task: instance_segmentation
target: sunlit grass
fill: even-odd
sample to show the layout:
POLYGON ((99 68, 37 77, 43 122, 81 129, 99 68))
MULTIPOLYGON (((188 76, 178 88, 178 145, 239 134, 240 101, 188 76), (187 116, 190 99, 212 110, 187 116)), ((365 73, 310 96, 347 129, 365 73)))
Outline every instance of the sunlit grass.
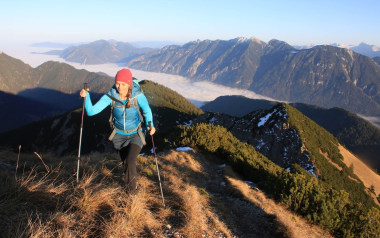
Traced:
POLYGON ((80 178, 76 183, 76 157, 64 157, 56 158, 50 155, 46 155, 24 154, 19 155, 4 151, 0 156, 0 163, 7 163, 8 167, 0 171, 0 227, 3 237, 192 237, 238 237, 246 232, 244 227, 255 226, 252 222, 255 218, 240 222, 241 217, 246 218, 250 216, 249 210, 242 208, 240 198, 228 196, 228 201, 215 197, 215 189, 221 194, 227 191, 224 187, 210 188, 220 183, 214 179, 223 179, 223 175, 212 174, 213 167, 202 157, 201 161, 184 152, 168 152, 158 158, 166 205, 163 207, 155 166, 154 156, 138 156, 138 190, 135 196, 126 193, 122 179, 122 165, 117 154, 95 154, 81 157, 80 178), (236 214, 241 212, 247 214, 236 214))

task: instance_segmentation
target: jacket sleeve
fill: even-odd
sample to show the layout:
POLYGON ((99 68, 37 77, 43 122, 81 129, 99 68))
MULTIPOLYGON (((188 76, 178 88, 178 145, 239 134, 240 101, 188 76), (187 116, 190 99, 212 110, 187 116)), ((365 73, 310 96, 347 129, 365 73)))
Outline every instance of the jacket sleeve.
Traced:
POLYGON ((154 128, 152 112, 147 99, 144 94, 141 94, 137 96, 137 100, 139 108, 141 108, 143 112, 143 114, 147 128, 149 126, 149 122, 151 122, 151 124, 154 128))
POLYGON ((108 96, 104 95, 103 95, 95 105, 92 104, 90 96, 90 94, 88 91, 85 101, 85 108, 88 116, 92 116, 97 114, 99 113, 111 103, 111 99, 108 96))

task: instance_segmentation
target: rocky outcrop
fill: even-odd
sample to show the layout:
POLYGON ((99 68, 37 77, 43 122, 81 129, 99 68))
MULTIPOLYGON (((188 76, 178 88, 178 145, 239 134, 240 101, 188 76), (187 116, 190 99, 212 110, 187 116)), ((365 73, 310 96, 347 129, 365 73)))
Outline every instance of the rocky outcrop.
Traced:
POLYGON ((241 141, 246 142, 252 145, 261 153, 277 164, 284 168, 287 168, 296 163, 300 165, 305 169, 311 172, 314 167, 309 158, 309 156, 298 133, 295 129, 289 127, 287 120, 288 116, 286 112, 285 108, 281 103, 268 110, 257 110, 243 117, 235 117, 223 114, 208 112, 200 116, 191 122, 194 123, 205 123, 223 126, 241 141))

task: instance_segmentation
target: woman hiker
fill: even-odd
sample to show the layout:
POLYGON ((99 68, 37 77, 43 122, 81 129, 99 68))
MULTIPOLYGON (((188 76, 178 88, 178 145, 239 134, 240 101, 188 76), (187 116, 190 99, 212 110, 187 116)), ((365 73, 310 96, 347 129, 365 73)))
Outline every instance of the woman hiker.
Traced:
POLYGON ((137 178, 136 163, 137 157, 145 143, 145 135, 142 131, 143 116, 148 130, 151 136, 157 131, 153 125, 152 111, 145 96, 141 91, 139 85, 133 82, 132 75, 129 69, 122 69, 116 73, 115 84, 107 94, 103 95, 94 106, 91 101, 90 94, 85 89, 81 89, 80 96, 85 98, 85 107, 88 117, 99 113, 108 106, 111 106, 111 116, 110 121, 113 131, 109 139, 112 140, 114 147, 118 151, 124 166, 124 178, 126 185, 127 192, 135 195, 137 187, 137 178), (143 115, 142 117, 139 109, 142 109, 143 115))

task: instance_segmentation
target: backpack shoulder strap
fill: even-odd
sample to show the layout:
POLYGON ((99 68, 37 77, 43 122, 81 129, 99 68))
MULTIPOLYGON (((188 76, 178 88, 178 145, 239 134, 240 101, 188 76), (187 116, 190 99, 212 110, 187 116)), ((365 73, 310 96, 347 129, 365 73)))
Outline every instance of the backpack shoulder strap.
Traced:
POLYGON ((109 123, 111 128, 114 128, 115 127, 113 121, 113 109, 115 105, 115 101, 113 99, 111 102, 111 111, 109 119, 109 123))
POLYGON ((135 97, 132 99, 132 103, 133 107, 135 107, 138 113, 140 118, 140 122, 142 122, 144 118, 143 117, 138 106, 137 97, 135 97))
POLYGON ((110 95, 107 93, 106 95, 113 101, 115 101, 121 104, 123 104, 123 102, 110 95))

